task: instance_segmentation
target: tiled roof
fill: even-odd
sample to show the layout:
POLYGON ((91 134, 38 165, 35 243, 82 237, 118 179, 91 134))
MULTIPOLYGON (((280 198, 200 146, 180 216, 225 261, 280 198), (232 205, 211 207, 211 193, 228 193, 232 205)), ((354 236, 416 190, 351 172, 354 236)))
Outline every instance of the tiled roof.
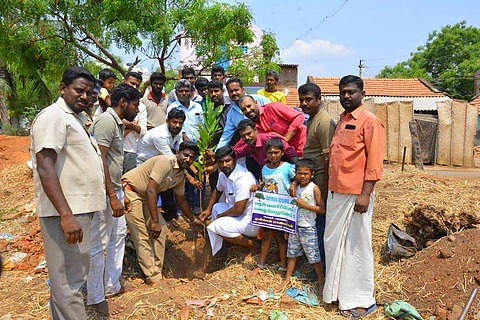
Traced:
POLYGON ((279 90, 281 91, 285 94, 286 98, 286 105, 290 106, 291 107, 295 107, 299 105, 299 101, 298 90, 296 86, 290 86, 282 88, 279 90))
POLYGON ((474 96, 472 100, 469 103, 472 105, 480 105, 480 94, 479 94, 475 96, 474 96))
MULTIPOLYGON (((408 79, 395 79, 373 78, 363 78, 365 94, 369 96, 386 96, 409 97, 444 97, 445 95, 431 85, 426 81, 418 78, 408 79)), ((307 81, 313 82, 320 86, 323 95, 338 95, 339 93, 338 85, 341 78, 315 77, 309 76, 307 81)))

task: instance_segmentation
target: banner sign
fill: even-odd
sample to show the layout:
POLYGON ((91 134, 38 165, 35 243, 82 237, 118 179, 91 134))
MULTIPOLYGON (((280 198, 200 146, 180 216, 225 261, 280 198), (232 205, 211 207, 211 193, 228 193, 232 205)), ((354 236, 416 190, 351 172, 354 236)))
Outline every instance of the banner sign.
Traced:
POLYGON ((296 232, 297 213, 298 208, 295 202, 295 198, 285 195, 257 191, 254 196, 253 207, 253 211, 251 224, 254 225, 287 232, 292 233, 296 232))

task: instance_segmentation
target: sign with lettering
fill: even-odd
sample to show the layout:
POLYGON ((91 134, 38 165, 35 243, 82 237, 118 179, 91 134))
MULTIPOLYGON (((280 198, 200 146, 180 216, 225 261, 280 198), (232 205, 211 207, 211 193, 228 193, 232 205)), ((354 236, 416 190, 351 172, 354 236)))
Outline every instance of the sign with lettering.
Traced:
POLYGON ((257 191, 255 192, 253 204, 252 225, 274 229, 291 233, 295 233, 296 231, 297 214, 298 208, 295 202, 295 198, 285 195, 257 191))

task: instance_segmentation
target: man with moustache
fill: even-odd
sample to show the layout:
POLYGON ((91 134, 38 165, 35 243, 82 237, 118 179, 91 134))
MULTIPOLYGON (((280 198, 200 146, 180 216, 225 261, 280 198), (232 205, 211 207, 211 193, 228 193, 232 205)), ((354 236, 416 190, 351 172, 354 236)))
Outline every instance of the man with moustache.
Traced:
POLYGON ((303 156, 303 150, 306 140, 306 128, 304 124, 305 117, 302 113, 295 110, 278 102, 269 103, 260 108, 259 105, 253 97, 248 95, 245 95, 238 100, 238 105, 243 114, 254 122, 259 132, 268 132, 275 133, 283 137, 295 150, 299 156, 303 156))
POLYGON ((95 212, 106 209, 104 179, 101 156, 96 143, 86 131, 84 124, 87 119, 81 112, 85 110, 92 98, 95 79, 89 71, 83 68, 74 67, 64 70, 60 86, 61 97, 53 104, 42 110, 32 122, 31 133, 31 153, 33 168, 36 206, 40 224, 51 286, 50 293, 50 315, 52 319, 87 319, 83 298, 82 289, 89 273, 90 225, 95 212))
POLYGON ((124 125, 122 120, 133 121, 138 113, 139 100, 142 96, 140 92, 132 86, 122 83, 113 89, 111 96, 111 106, 96 118, 90 128, 90 132, 98 143, 102 158, 105 181, 105 187, 107 195, 107 208, 95 214, 92 221, 91 226, 90 269, 87 280, 87 304, 95 310, 107 316, 119 313, 122 307, 114 302, 104 299, 124 292, 120 279, 122 271, 125 246, 126 229, 125 212, 123 204, 123 192, 121 184, 121 178, 123 166, 123 145, 124 125))
POLYGON ((286 97, 281 91, 277 90, 278 83, 279 79, 279 73, 274 70, 270 70, 266 72, 265 81, 265 88, 263 88, 257 91, 257 94, 267 97, 270 101, 275 102, 279 102, 285 104, 286 104, 286 97))
MULTIPOLYGON (((226 121, 223 133, 217 146, 217 150, 221 147, 229 144, 232 145, 238 141, 232 140, 236 131, 236 127, 241 120, 246 119, 240 108, 238 103, 240 99, 245 95, 245 90, 242 81, 238 78, 231 78, 227 81, 226 85, 230 99, 232 102, 232 106, 228 112, 226 117, 226 121)), ((270 102, 269 98, 259 95, 250 95, 257 103, 257 105, 262 106, 270 102)))
POLYGON ((347 318, 362 318, 374 311, 376 307, 374 292, 374 263, 372 245, 372 220, 375 184, 381 178, 383 170, 383 153, 384 129, 380 120, 362 105, 364 94, 362 78, 351 75, 342 78, 339 84, 340 102, 345 110, 341 115, 329 151, 329 187, 326 210, 325 248, 326 260, 326 275, 322 299, 328 304, 338 300, 340 313, 347 318))
POLYGON ((166 79, 165 75, 159 72, 154 72, 150 77, 150 83, 151 89, 149 93, 140 100, 146 106, 147 118, 147 131, 153 128, 161 125, 165 123, 167 104, 167 100, 163 90, 166 79))
POLYGON ((202 222, 194 216, 184 194, 185 184, 185 169, 191 166, 199 151, 198 146, 192 142, 181 142, 177 155, 159 155, 152 158, 122 176, 122 182, 125 192, 125 205, 127 210, 126 219, 135 247, 139 264, 146 278, 146 283, 153 284, 162 279, 162 271, 164 258, 166 237, 166 223, 163 217, 157 212, 157 194, 173 188, 178 207, 195 226, 203 226, 202 222))

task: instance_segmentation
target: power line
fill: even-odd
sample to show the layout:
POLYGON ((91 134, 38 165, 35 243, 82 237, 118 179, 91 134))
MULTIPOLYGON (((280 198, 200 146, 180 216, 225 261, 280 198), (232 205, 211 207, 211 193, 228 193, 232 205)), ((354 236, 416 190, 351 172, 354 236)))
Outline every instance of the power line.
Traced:
POLYGON ((408 57, 410 57, 410 55, 402 55, 400 56, 391 57, 385 58, 369 59, 363 59, 363 61, 367 61, 371 62, 372 61, 376 61, 389 60, 401 58, 408 57))
POLYGON ((345 0, 337 7, 331 12, 328 14, 321 20, 319 22, 303 33, 291 42, 287 47, 281 49, 286 49, 292 46, 295 42, 295 41, 303 39, 306 36, 312 31, 314 30, 323 24, 327 19, 332 17, 337 13, 345 6, 348 1, 349 0, 345 0))

